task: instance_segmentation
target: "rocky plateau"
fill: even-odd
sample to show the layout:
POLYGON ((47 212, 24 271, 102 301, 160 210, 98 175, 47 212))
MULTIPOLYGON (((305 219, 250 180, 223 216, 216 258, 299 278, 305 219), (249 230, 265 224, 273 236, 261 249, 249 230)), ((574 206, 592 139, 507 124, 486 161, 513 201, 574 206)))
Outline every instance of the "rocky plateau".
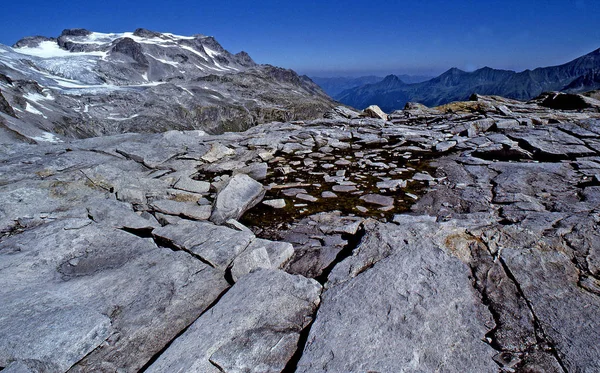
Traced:
POLYGON ((526 103, 494 96, 479 96, 433 109, 415 103, 388 115, 375 108, 360 113, 338 106, 318 120, 270 122, 241 131, 213 135, 201 130, 171 130, 160 133, 129 133, 34 144, 23 138, 4 136, 0 150, 0 369, 2 373, 93 372, 600 372, 600 105, 589 97, 552 93, 526 103), (585 109, 570 110, 569 102, 587 102, 585 109))

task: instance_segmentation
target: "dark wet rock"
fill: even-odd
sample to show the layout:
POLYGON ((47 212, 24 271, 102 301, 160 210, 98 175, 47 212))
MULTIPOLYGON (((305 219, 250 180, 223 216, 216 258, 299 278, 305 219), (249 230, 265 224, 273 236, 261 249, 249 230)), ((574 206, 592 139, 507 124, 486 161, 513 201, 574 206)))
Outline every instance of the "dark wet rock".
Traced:
POLYGON ((587 108, 592 106, 589 99, 581 95, 564 93, 557 92, 548 94, 547 97, 543 98, 540 104, 541 105, 549 108, 561 110, 579 110, 587 108))

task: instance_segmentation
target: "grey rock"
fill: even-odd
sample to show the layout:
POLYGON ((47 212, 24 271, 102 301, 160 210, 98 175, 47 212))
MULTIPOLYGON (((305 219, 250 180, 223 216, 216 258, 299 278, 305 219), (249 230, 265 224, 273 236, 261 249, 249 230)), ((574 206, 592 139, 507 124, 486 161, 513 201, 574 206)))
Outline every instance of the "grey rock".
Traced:
POLYGON ((597 359, 600 344, 595 340, 599 338, 593 331, 599 327, 600 322, 598 316, 600 309, 600 301, 597 295, 586 291, 577 285, 578 277, 578 271, 567 255, 558 251, 548 252, 539 248, 524 249, 504 249, 502 255, 508 267, 517 280, 525 296, 529 301, 540 323, 544 334, 548 336, 556 345, 562 362, 569 371, 594 371, 600 369, 600 364, 597 359))
POLYGON ((152 203, 154 210, 165 214, 185 217, 196 220, 208 220, 211 216, 212 206, 202 206, 192 202, 179 202, 171 200, 159 200, 152 203))
POLYGON ((245 250, 252 240, 254 240, 254 236, 251 232, 234 230, 226 227, 220 226, 205 222, 198 222, 183 220, 175 224, 168 225, 154 230, 152 234, 156 237, 167 242, 176 247, 184 250, 196 255, 213 266, 219 268, 224 271, 239 254, 245 250))
POLYGON ((496 372, 498 368, 491 358, 497 352, 482 341, 487 331, 484 318, 485 310, 471 288, 468 268, 457 259, 450 256, 430 242, 424 241, 406 245, 396 241, 386 242, 393 254, 355 278, 326 290, 298 367, 298 372, 326 371, 434 371, 442 365, 447 372, 475 371, 480 372, 496 372))
POLYGON ((399 188, 405 188, 407 184, 406 180, 398 179, 394 180, 390 180, 379 182, 378 181, 376 185, 378 189, 387 189, 391 191, 395 191, 399 188))
POLYGON ((199 181, 191 179, 187 177, 182 177, 175 183, 174 188, 195 193, 201 194, 209 192, 210 188, 210 183, 203 181, 199 181))
POLYGON ((244 277, 230 289, 210 311, 202 316, 161 355, 156 362, 149 367, 148 372, 182 371, 207 373, 224 371, 281 372, 296 350, 300 331, 311 321, 313 312, 319 305, 320 285, 315 281, 273 270, 259 270, 244 277))
POLYGON ((355 186, 351 185, 336 185, 332 187, 332 190, 335 192, 352 192, 357 190, 357 188, 355 186))
POLYGON ((298 193, 295 197, 301 200, 302 200, 310 202, 317 202, 318 200, 319 199, 315 197, 308 194, 300 193, 298 193))
POLYGON ((431 181, 435 180, 431 175, 424 173, 416 173, 412 178, 413 180, 422 181, 431 181))
POLYGON ((388 120, 388 116, 376 105, 371 105, 363 110, 361 114, 361 116, 372 118, 380 119, 384 120, 388 120))
POLYGON ((87 208, 88 214, 94 221, 103 223, 116 228, 127 228, 135 230, 151 230, 159 226, 156 222, 146 219, 135 213, 129 204, 109 199, 103 200, 96 200, 89 203, 87 208))
POLYGON ((393 206, 394 204, 394 198, 386 196, 375 194, 369 194, 362 196, 359 198, 365 202, 365 203, 377 205, 382 206, 393 206))
POLYGON ((252 164, 234 171, 234 174, 241 173, 246 174, 255 180, 260 181, 266 179, 267 175, 268 167, 267 163, 254 163, 252 164))
POLYGON ((446 152, 453 148, 457 145, 457 142, 455 141, 443 141, 435 145, 435 147, 436 151, 441 152, 446 152))
POLYGON ((321 197, 324 198, 335 198, 339 197, 334 193, 329 191, 325 191, 321 193, 321 197))
POLYGON ((243 213, 260 202, 266 193, 263 185, 248 176, 244 174, 239 174, 232 177, 224 188, 218 194, 215 202, 210 220, 217 224, 221 224, 225 221, 231 218, 238 219, 243 215, 243 213))
POLYGON ((268 206, 279 209, 284 208, 286 207, 286 203, 284 199, 277 199, 273 200, 266 200, 262 201, 262 203, 268 206))
POLYGON ((277 269, 282 267, 291 257, 294 253, 294 248, 290 243, 284 242, 277 242, 256 238, 250 244, 243 253, 238 256, 234 261, 231 270, 233 280, 237 282, 239 278, 259 268, 270 268, 277 269))
POLYGON ((202 160, 207 161, 205 162, 211 163, 215 162, 227 156, 235 155, 235 151, 225 146, 220 143, 212 143, 210 150, 206 154, 202 156, 202 160))
POLYGON ((67 219, 39 227, 9 238, 0 243, 0 278, 2 302, 0 306, 3 317, 0 321, 0 365, 6 366, 9 361, 34 359, 54 367, 58 371, 102 370, 139 369, 156 353, 199 315, 227 286, 222 273, 209 267, 185 253, 157 247, 153 242, 101 224, 84 222, 80 219, 67 219))

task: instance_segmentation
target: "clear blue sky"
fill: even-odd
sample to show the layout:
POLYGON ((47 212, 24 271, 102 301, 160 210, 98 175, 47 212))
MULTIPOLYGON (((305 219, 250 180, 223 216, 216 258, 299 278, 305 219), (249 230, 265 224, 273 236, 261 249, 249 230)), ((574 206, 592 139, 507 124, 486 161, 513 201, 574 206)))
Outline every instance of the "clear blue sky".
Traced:
POLYGON ((62 29, 80 27, 103 32, 133 31, 137 27, 185 35, 198 33, 214 36, 225 48, 234 53, 245 50, 258 62, 290 68, 311 75, 357 75, 371 73, 384 75, 388 73, 437 74, 451 67, 469 70, 485 66, 517 70, 563 63, 600 47, 600 0, 507 0, 503 1, 463 0, 380 1, 346 0, 271 1, 231 0, 191 1, 176 0, 114 1, 51 1, 43 0, 15 1, 9 0, 2 5, 3 20, 0 29, 0 43, 11 45, 23 36, 35 35, 58 36, 62 29))

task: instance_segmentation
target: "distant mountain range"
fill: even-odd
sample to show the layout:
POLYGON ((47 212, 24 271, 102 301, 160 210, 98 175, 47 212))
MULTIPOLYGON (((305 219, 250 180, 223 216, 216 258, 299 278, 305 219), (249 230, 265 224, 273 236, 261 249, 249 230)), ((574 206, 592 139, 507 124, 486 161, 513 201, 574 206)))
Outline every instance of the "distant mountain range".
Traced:
MULTIPOLYGON (((346 77, 322 77, 310 76, 310 79, 322 88, 326 93, 332 97, 334 97, 346 90, 368 84, 378 83, 384 79, 384 77, 376 76, 346 77)), ((398 75, 399 79, 406 83, 419 83, 431 79, 433 76, 418 76, 408 75, 398 75)))
POLYGON ((24 38, 11 47, 0 45, 0 133, 15 133, 35 141, 55 140, 55 135, 68 138, 78 138, 129 132, 158 132, 174 129, 186 130, 199 129, 214 133, 243 130, 259 123, 300 119, 315 119, 337 104, 308 78, 299 76, 293 71, 267 65, 257 65, 245 51, 234 55, 225 50, 213 37, 201 35, 183 36, 140 29, 123 33, 101 33, 80 29, 67 29, 57 38, 37 36, 24 38))
POLYGON ((347 105, 360 109, 375 104, 387 112, 403 108, 407 102, 417 102, 430 106, 436 106, 454 101, 466 100, 474 93, 485 95, 497 95, 522 100, 530 99, 537 96, 546 91, 556 91, 581 92, 600 88, 600 48, 586 55, 565 64, 558 66, 539 68, 517 72, 506 70, 499 70, 485 67, 472 72, 466 72, 456 68, 452 68, 439 76, 424 82, 411 84, 394 75, 390 75, 379 82, 349 89, 333 96, 337 100, 347 105))

